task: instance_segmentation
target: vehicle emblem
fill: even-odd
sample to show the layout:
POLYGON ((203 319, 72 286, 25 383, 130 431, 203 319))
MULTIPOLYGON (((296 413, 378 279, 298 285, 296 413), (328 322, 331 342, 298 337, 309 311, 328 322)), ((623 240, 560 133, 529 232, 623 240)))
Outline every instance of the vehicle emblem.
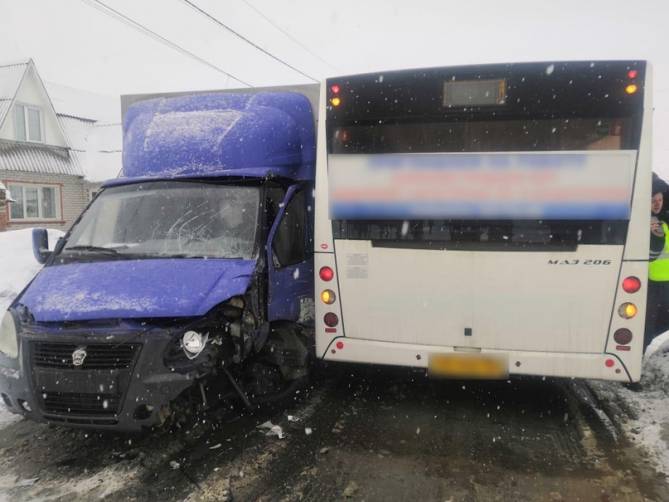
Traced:
POLYGON ((75 367, 79 367, 83 365, 84 361, 87 356, 87 351, 86 353, 85 347, 80 347, 73 351, 72 356, 72 362, 75 367))

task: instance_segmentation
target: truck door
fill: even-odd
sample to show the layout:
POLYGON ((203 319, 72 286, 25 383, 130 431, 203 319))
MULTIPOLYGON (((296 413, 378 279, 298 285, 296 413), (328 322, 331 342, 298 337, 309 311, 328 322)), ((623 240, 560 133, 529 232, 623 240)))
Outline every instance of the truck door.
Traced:
POLYGON ((288 189, 275 220, 270 229, 267 248, 268 276, 268 321, 283 320, 306 322, 313 318, 313 267, 312 234, 309 188, 294 185, 288 189))

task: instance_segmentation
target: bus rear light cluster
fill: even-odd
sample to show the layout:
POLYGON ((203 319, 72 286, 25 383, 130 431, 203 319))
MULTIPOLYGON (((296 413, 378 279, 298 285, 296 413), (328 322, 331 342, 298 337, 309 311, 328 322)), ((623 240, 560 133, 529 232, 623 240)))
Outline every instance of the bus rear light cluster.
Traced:
POLYGON ((327 289, 322 291, 320 297, 322 302, 328 305, 330 305, 334 303, 336 299, 336 295, 335 295, 334 291, 330 290, 331 289, 327 289))
POLYGON ((327 327, 334 327, 338 325, 339 320, 337 315, 333 312, 329 312, 324 315, 324 316, 323 320, 327 327))
MULTIPOLYGON (((629 95, 635 94, 638 90, 638 86, 634 82, 630 82, 625 88, 625 92, 629 95)), ((632 80, 636 79, 638 75, 638 71, 634 69, 632 69, 627 72, 627 77, 631 80, 632 80)))
POLYGON ((635 84, 630 84, 625 87, 625 92, 630 95, 636 93, 638 89, 637 85, 635 84))
POLYGON ((325 266, 319 270, 319 275, 320 279, 326 282, 327 282, 331 281, 334 277, 334 272, 331 267, 325 266))
POLYGON ((641 287, 641 282, 639 278, 634 276, 629 276, 623 280, 622 285, 623 290, 628 293, 634 293, 638 291, 641 287))
POLYGON ((330 102, 333 107, 338 107, 341 103, 342 101, 339 95, 341 89, 339 85, 338 84, 334 84, 330 86, 330 90, 333 95, 330 99, 330 102))
POLYGON ((631 342, 633 337, 632 333, 629 329, 625 328, 620 328, 614 332, 613 338, 616 343, 620 345, 627 345, 631 342))
POLYGON ((627 302, 620 305, 618 312, 621 317, 625 319, 631 319, 636 315, 638 310, 635 304, 627 302))

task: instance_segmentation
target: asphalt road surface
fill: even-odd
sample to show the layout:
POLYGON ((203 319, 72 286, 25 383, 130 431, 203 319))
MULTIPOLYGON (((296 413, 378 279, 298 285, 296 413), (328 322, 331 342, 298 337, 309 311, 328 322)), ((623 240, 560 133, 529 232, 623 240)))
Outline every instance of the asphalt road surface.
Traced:
POLYGON ((418 373, 402 369, 338 366, 319 371, 312 384, 282 406, 250 413, 237 408, 213 410, 185 428, 140 435, 114 435, 52 427, 21 421, 0 429, 0 500, 175 500, 296 501, 300 500, 431 501, 619 501, 669 500, 669 487, 664 477, 654 471, 643 452, 616 433, 587 396, 587 384, 565 380, 523 379, 499 382, 466 382, 428 379, 418 373), (281 427, 282 439, 260 425, 268 421, 281 427))

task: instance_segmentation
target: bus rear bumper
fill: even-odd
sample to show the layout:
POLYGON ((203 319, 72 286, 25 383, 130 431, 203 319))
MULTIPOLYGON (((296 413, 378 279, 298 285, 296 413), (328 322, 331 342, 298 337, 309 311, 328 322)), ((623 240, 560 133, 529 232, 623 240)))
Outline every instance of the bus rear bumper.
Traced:
MULTIPOLYGON (((638 381, 640 377, 640 368, 628 368, 617 355, 604 353, 581 353, 514 351, 487 349, 482 349, 476 354, 495 356, 508 360, 508 371, 510 375, 527 375, 610 380, 628 382, 638 381)), ((441 346, 433 346, 338 337, 333 338, 325 350, 319 354, 322 359, 332 361, 427 368, 431 354, 450 354, 454 353, 473 354, 470 350, 457 350, 453 347, 441 346)))

